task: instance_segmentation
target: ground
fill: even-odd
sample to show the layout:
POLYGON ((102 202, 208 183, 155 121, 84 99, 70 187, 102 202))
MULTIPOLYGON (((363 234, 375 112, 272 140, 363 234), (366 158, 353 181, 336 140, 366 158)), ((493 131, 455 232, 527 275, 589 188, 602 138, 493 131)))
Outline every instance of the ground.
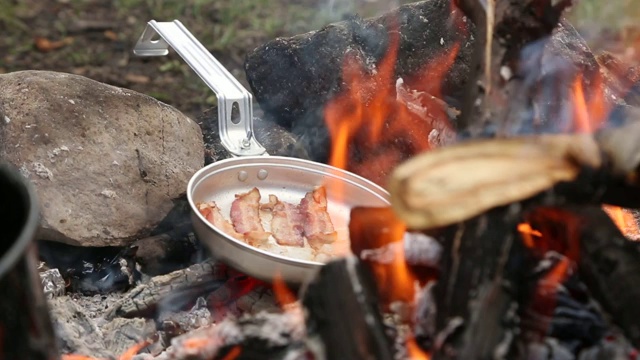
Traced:
MULTIPOLYGON (((273 38, 310 31, 354 13, 365 17, 375 15, 409 1, 356 0, 111 0, 0 0, 0 73, 24 70, 51 70, 80 74, 96 80, 145 93, 176 107, 191 117, 195 117, 215 103, 216 98, 177 55, 157 58, 138 58, 132 54, 132 48, 149 20, 167 21, 178 19, 237 77, 244 82, 242 67, 245 55, 255 47, 273 38)), ((612 37, 619 43, 637 37, 631 20, 640 18, 640 7, 635 0, 615 0, 603 6, 600 0, 582 0, 572 16, 595 46, 610 46, 612 37), (601 36, 613 32, 615 36, 601 36)))
POLYGON ((142 92, 174 106, 193 117, 215 104, 215 96, 176 54, 158 58, 139 58, 132 54, 133 47, 149 20, 168 21, 179 19, 233 74, 244 82, 242 67, 245 55, 257 46, 275 37, 295 34, 317 29, 350 13, 357 12, 369 16, 399 5, 386 2, 382 3, 323 0, 241 0, 225 1, 203 0, 0 0, 0 73, 24 70, 53 70, 83 75, 92 79, 142 92))

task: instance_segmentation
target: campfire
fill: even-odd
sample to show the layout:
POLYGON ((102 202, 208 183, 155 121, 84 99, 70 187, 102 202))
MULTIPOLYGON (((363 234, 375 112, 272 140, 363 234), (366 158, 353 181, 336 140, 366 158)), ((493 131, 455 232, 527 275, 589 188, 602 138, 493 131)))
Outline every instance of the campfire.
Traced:
MULTIPOLYGON (((272 185, 230 193, 207 185, 230 204, 199 201, 194 212, 189 193, 150 235, 127 246, 85 248, 48 241, 40 241, 41 277, 63 360, 126 359, 541 359, 636 359, 640 342, 640 315, 636 307, 640 278, 639 215, 640 203, 640 125, 631 95, 636 80, 613 55, 595 56, 564 16, 573 1, 527 0, 429 0, 406 5, 372 20, 354 18, 298 37, 276 39, 249 53, 245 66, 247 79, 264 115, 239 143, 239 153, 260 142, 271 153, 282 144, 260 134, 260 121, 270 122, 297 140, 296 145, 317 174, 322 164, 322 181, 288 195, 272 185), (220 244, 202 238, 202 230, 224 228, 242 250, 278 258, 271 269, 254 270, 255 257, 231 261, 220 244), (297 278, 285 266, 297 252, 278 252, 282 246, 305 248, 311 255, 297 278), (355 202, 352 184, 363 178, 359 188, 381 196, 375 201, 355 202), (339 203, 349 215, 334 215, 339 203), (264 248, 273 233, 277 240, 264 248)), ((208 163, 222 164, 219 135, 210 125, 227 120, 208 112, 203 123, 208 163)), ((247 185, 254 176, 263 184, 280 179, 263 162, 253 171, 253 163, 245 163, 233 181, 247 185)), ((290 184, 309 174, 280 176, 290 184)), ((203 184, 208 174, 194 176, 203 184)))

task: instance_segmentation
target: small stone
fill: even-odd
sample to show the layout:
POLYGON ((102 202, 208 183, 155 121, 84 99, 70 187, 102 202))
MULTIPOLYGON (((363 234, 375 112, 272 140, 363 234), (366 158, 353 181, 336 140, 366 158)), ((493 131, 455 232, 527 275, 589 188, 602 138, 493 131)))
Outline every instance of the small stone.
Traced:
POLYGON ((115 191, 104 189, 100 194, 104 196, 105 197, 112 199, 117 197, 117 195, 115 191))
POLYGON ((46 167, 41 163, 40 162, 36 162, 32 164, 32 167, 36 174, 37 175, 44 179, 52 180, 53 178, 53 173, 46 167))

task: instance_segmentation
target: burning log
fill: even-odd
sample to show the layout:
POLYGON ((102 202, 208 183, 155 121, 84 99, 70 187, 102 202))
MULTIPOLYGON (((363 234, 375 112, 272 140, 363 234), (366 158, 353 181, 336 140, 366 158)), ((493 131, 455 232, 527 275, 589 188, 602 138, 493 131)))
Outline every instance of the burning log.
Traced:
POLYGON ((308 311, 307 326, 307 332, 311 343, 318 344, 318 352, 328 359, 385 359, 390 360, 394 358, 392 344, 382 320, 375 291, 376 286, 371 276, 356 257, 348 257, 343 259, 332 261, 321 268, 316 278, 308 284, 303 293, 303 304, 308 311))
POLYGON ((580 276, 587 286, 591 294, 624 332, 633 345, 640 348, 640 310, 635 305, 640 297, 640 249, 637 244, 625 238, 610 217, 599 207, 578 207, 572 206, 559 208, 536 208, 525 217, 531 222, 531 226, 550 239, 542 239, 552 242, 551 246, 564 246, 566 253, 577 263, 580 276))
POLYGON ((165 303, 180 309, 180 304, 185 305, 201 296, 222 285, 227 277, 227 268, 223 264, 212 261, 207 261, 184 269, 178 270, 166 275, 155 277, 148 283, 140 285, 131 291, 113 307, 109 311, 105 317, 111 319, 118 317, 132 317, 153 312, 159 304, 165 303))
POLYGON ((558 204, 568 201, 587 203, 604 203, 632 208, 640 207, 640 186, 638 168, 640 164, 640 149, 637 141, 640 137, 640 122, 634 122, 623 127, 603 130, 594 135, 550 135, 506 139, 471 141, 458 145, 427 152, 404 163, 396 169, 389 183, 389 188, 394 209, 410 228, 427 229, 451 225, 470 218, 493 208, 529 199, 537 195, 544 194, 539 200, 558 204))
POLYGON ((512 349, 514 333, 517 329, 519 306, 517 299, 522 295, 524 285, 520 280, 529 267, 527 263, 523 247, 516 237, 516 225, 518 221, 518 214, 503 208, 490 211, 477 218, 447 229, 442 236, 449 241, 444 241, 443 258, 441 262, 442 274, 433 289, 437 309, 436 326, 438 332, 434 341, 435 349, 434 359, 472 359, 513 358, 512 349))
MULTIPOLYGON (((473 69, 468 82, 479 86, 467 86, 458 129, 466 130, 475 135, 493 131, 507 136, 527 124, 534 123, 530 104, 538 102, 542 107, 545 102, 538 99, 539 85, 554 83, 551 96, 545 101, 568 102, 562 90, 571 88, 571 83, 594 80, 600 75, 598 63, 583 42, 575 46, 581 54, 573 59, 545 59, 544 48, 548 44, 552 53, 567 54, 566 46, 553 40, 560 34, 576 33, 571 24, 560 20, 564 10, 571 6, 573 0, 551 1, 526 0, 516 1, 495 0, 484 3, 474 0, 458 0, 458 5, 476 26, 477 39, 473 56, 473 69), (571 73, 569 78, 561 73, 571 73), (531 118, 522 119, 523 114, 531 118)), ((556 127, 561 114, 552 110, 550 114, 535 114, 545 121, 552 121, 556 127)))

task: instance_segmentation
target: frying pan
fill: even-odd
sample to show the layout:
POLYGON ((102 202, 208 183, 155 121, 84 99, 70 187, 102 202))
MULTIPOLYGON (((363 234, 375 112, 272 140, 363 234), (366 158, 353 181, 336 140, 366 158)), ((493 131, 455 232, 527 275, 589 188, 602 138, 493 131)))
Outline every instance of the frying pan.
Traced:
POLYGON ((290 284, 298 284, 310 279, 323 264, 317 261, 276 254, 254 247, 227 235, 204 218, 198 210, 196 204, 214 200, 227 219, 236 194, 244 193, 255 187, 259 189, 264 199, 267 194, 273 194, 283 201, 297 203, 310 191, 319 186, 325 186, 327 191, 328 211, 339 237, 348 237, 348 225, 351 207, 360 206, 380 207, 389 205, 389 194, 381 187, 355 174, 320 163, 294 158, 269 156, 256 139, 253 132, 252 96, 197 40, 178 20, 171 22, 158 22, 151 20, 135 46, 134 53, 140 56, 162 56, 167 54, 170 45, 216 94, 218 99, 219 131, 221 143, 234 157, 214 163, 199 170, 188 183, 187 195, 191 210, 195 235, 222 261, 242 272, 262 280, 271 281, 277 275, 290 284))

